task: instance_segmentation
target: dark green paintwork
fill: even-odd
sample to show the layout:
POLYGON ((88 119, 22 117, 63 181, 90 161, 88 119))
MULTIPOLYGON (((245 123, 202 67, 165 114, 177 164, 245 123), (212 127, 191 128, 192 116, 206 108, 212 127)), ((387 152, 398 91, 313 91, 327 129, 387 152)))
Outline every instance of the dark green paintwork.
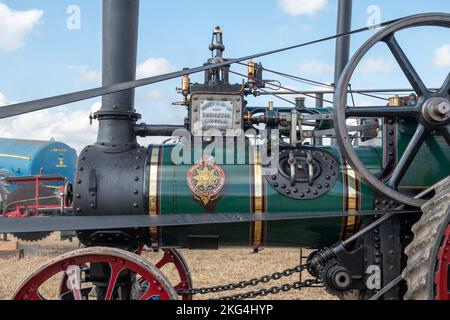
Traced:
MULTIPOLYGON (((319 247, 332 244, 341 238, 342 219, 334 219, 313 219, 309 220, 268 222, 266 245, 280 247, 319 247)), ((172 147, 163 147, 163 165, 161 173, 161 214, 206 213, 204 208, 194 199, 192 193, 187 184, 187 173, 191 165, 174 166, 171 159, 172 147)), ((161 245, 185 247, 187 243, 187 236, 209 236, 216 235, 220 237, 220 245, 224 247, 231 246, 251 246, 250 231, 250 223, 243 224, 187 227, 170 227, 161 229, 161 245)), ((221 165, 226 174, 226 183, 214 211, 218 213, 251 213, 251 180, 250 171, 252 167, 248 165, 248 156, 245 164, 239 165, 221 165)), ((293 200, 283 196, 266 184, 267 212, 309 212, 344 211, 344 189, 342 169, 338 181, 329 193, 316 199, 303 201, 293 200)), ((381 170, 377 149, 361 147, 358 152, 367 165, 375 171, 381 170)), ((367 210, 372 209, 372 192, 367 186, 362 186, 361 201, 361 208, 367 210)), ((329 147, 323 147, 336 156, 337 161, 342 164, 340 156, 336 149, 329 147)))
MULTIPOLYGON (((331 245, 341 238, 342 219, 314 219, 294 221, 285 221, 267 222, 267 236, 265 245, 275 247, 305 247, 318 248, 331 245)), ((191 165, 173 166, 171 158, 172 147, 163 147, 164 152, 161 187, 161 214, 206 213, 200 204, 194 200, 193 195, 188 186, 186 175, 191 165)), ((428 187, 446 176, 450 173, 450 154, 448 146, 442 138, 434 136, 428 139, 402 182, 401 187, 419 189, 428 187)), ((345 207, 345 190, 343 181, 342 160, 338 150, 331 147, 322 147, 336 156, 341 166, 341 172, 337 182, 330 192, 318 199, 297 201, 285 197, 274 190, 266 183, 267 212, 300 212, 343 211, 345 207)), ((188 236, 219 236, 221 247, 234 246, 252 246, 250 223, 243 224, 162 228, 161 233, 161 246, 167 246, 186 247, 188 236)), ((250 180, 250 169, 247 155, 245 164, 237 165, 223 165, 222 167, 226 174, 226 184, 213 212, 222 213, 251 213, 250 193, 251 189, 250 180)), ((383 157, 383 147, 357 147, 356 151, 363 163, 374 173, 381 172, 383 157)), ((397 160, 404 151, 416 127, 416 122, 412 121, 401 122, 396 126, 397 136, 397 160)), ((360 210, 373 210, 373 192, 366 184, 360 183, 360 210)), ((234 154, 234 150, 227 151, 234 154)))
MULTIPOLYGON (((450 174, 450 154, 448 145, 442 137, 437 135, 428 137, 407 172, 400 185, 400 188, 413 189, 425 189, 446 177, 450 174)), ((417 122, 414 120, 403 120, 403 118, 397 128, 397 134, 399 135, 397 153, 397 159, 400 159, 417 127, 417 122)))

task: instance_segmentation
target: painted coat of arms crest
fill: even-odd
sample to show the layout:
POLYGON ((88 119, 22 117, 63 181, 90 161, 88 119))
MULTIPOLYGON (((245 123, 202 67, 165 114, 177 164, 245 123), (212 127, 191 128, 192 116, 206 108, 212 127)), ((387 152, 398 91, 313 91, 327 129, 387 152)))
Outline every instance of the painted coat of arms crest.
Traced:
POLYGON ((199 162, 190 168, 187 174, 187 182, 194 195, 194 198, 203 206, 208 208, 218 199, 218 195, 225 185, 225 173, 223 169, 215 163, 214 158, 202 158, 199 162))

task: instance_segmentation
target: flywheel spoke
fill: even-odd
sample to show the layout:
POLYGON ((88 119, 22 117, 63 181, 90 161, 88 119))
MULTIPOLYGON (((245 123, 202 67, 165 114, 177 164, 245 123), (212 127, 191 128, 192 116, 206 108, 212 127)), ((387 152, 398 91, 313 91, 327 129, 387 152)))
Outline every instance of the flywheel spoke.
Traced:
POLYGON ((443 137, 449 146, 450 146, 450 124, 446 124, 448 125, 439 128, 438 130, 439 132, 443 137))
POLYGON ((441 95, 442 94, 445 94, 450 95, 450 73, 449 73, 442 86, 440 90, 441 95))
POLYGON ((420 123, 417 128, 416 132, 409 143, 405 151, 396 167, 388 184, 392 189, 397 189, 401 181, 424 142, 430 132, 430 130, 420 123))
POLYGON ((425 85, 413 66, 404 52, 398 43, 394 35, 390 35, 385 41, 403 72, 412 86, 415 92, 420 96, 422 96, 429 92, 425 85))

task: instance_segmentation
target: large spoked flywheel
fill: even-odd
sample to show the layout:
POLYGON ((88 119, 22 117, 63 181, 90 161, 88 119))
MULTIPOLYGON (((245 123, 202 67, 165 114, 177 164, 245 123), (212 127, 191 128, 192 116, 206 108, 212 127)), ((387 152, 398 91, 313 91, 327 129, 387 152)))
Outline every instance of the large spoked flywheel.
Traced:
POLYGON ((396 39, 396 33, 406 29, 428 26, 450 28, 450 14, 432 13, 411 16, 387 26, 364 44, 355 54, 345 69, 337 86, 334 103, 335 107, 334 115, 337 139, 342 153, 353 168, 367 184, 379 192, 401 203, 417 207, 423 205, 425 201, 399 191, 401 182, 417 155, 421 147, 430 135, 441 135, 450 146, 450 73, 439 90, 430 90, 424 83, 396 39), (417 95, 417 101, 416 105, 392 107, 385 106, 375 107, 349 107, 347 102, 351 80, 356 68, 371 49, 379 43, 385 43, 417 95), (417 120, 417 127, 405 150, 398 160, 389 179, 385 180, 381 179, 367 169, 356 153, 346 124, 349 118, 406 118, 411 118, 417 120))

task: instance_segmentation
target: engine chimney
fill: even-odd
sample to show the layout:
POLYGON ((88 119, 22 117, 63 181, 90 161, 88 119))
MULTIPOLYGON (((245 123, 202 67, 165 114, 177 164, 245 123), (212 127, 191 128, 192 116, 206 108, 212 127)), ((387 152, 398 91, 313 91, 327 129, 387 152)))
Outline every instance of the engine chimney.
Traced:
MULTIPOLYGON (((136 73, 137 48, 139 13, 139 0, 103 0, 103 73, 103 86, 111 85, 122 82, 135 80, 136 73)), ((124 152, 138 146, 133 128, 140 115, 134 110, 134 89, 103 96, 101 110, 95 114, 99 121, 99 131, 96 145, 107 152, 116 153, 124 152)))

